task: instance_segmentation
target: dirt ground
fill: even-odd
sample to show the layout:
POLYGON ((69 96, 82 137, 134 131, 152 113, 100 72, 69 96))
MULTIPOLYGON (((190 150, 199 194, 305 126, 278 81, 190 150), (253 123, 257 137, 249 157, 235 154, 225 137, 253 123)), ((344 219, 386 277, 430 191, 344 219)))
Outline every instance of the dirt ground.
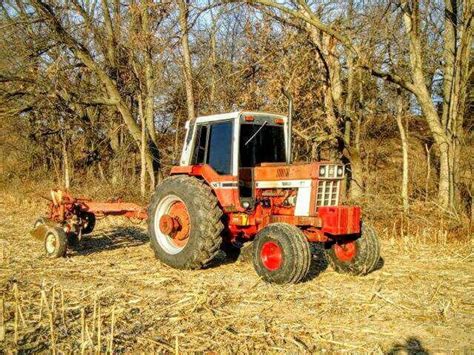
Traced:
POLYGON ((43 210, 44 202, 28 198, 20 199, 1 192, 0 197, 0 298, 0 338, 0 350, 9 352, 24 351, 90 352, 100 350, 104 352, 154 351, 171 352, 275 352, 334 351, 391 353, 404 352, 474 352, 474 263, 473 244, 449 243, 441 245, 427 244, 407 238, 399 240, 384 239, 382 243, 383 264, 380 269, 365 277, 354 277, 338 274, 328 268, 323 258, 316 256, 310 280, 300 284, 280 286, 267 284, 258 279, 250 262, 229 263, 222 257, 208 269, 199 271, 180 271, 171 269, 157 262, 150 248, 144 225, 136 225, 120 218, 100 220, 93 234, 63 259, 50 260, 43 257, 43 245, 27 235, 32 223, 43 210))

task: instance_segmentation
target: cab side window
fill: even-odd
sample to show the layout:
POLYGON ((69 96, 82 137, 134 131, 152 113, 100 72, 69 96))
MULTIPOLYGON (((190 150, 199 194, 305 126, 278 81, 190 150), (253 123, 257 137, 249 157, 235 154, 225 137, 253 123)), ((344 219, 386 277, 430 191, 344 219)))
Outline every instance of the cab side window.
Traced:
POLYGON ((224 175, 228 175, 232 174, 232 152, 233 128, 232 121, 211 123, 206 125, 198 125, 196 128, 196 144, 193 156, 192 164, 208 164, 218 173, 224 175))
POLYGON ((208 126, 198 125, 196 127, 196 144, 193 156, 192 164, 195 165, 200 164, 205 164, 206 150, 208 135, 208 126))

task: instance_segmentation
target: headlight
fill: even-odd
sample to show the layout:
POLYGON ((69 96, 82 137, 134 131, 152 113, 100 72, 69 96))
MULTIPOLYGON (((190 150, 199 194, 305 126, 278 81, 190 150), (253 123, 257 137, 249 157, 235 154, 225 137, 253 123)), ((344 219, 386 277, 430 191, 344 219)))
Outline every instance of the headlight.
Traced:
POLYGON ((344 171, 343 167, 338 167, 337 171, 337 175, 339 176, 343 176, 343 171, 344 171))
POLYGON ((321 166, 319 172, 319 176, 324 177, 326 172, 326 168, 323 166, 321 166))

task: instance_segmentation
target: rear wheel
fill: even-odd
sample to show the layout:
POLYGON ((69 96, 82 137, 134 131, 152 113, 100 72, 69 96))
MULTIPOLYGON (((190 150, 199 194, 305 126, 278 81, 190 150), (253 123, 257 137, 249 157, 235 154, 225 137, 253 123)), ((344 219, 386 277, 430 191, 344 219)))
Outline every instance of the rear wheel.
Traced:
POLYGON ((363 225, 361 236, 358 239, 350 241, 343 241, 334 243, 331 248, 326 251, 328 256, 329 261, 335 271, 341 273, 348 273, 354 275, 365 275, 375 270, 375 269, 380 258, 380 244, 376 233, 374 229, 367 225, 363 225))
POLYGON ((298 227, 284 223, 274 223, 264 228, 258 233, 253 245, 253 264, 258 275, 265 281, 279 284, 290 283, 296 283, 302 280, 307 274, 309 270, 311 262, 311 255, 310 246, 306 237, 298 227))
POLYGON ((46 256, 50 258, 56 258, 65 256, 67 249, 67 236, 63 229, 58 227, 48 227, 45 236, 44 241, 44 245, 46 256))
POLYGON ((148 227, 151 239, 151 244, 157 258, 166 264, 178 269, 197 269, 202 267, 215 257, 219 250, 222 241, 221 234, 223 227, 221 220, 222 213, 217 200, 208 185, 197 179, 189 176, 179 175, 165 179, 158 187, 152 198, 149 208, 149 216, 148 227))

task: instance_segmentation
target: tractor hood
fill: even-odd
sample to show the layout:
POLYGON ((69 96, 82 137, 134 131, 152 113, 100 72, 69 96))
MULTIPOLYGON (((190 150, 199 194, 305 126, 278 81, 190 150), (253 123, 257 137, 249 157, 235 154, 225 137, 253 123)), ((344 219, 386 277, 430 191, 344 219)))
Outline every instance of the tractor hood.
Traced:
POLYGON ((344 178, 344 165, 325 161, 324 162, 304 163, 294 163, 290 165, 279 163, 262 163, 261 165, 254 168, 254 177, 256 182, 263 181, 279 181, 304 180, 327 179, 334 179, 338 180, 344 178))

